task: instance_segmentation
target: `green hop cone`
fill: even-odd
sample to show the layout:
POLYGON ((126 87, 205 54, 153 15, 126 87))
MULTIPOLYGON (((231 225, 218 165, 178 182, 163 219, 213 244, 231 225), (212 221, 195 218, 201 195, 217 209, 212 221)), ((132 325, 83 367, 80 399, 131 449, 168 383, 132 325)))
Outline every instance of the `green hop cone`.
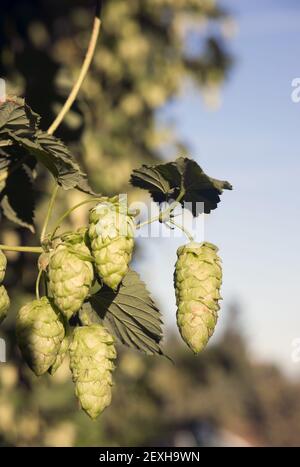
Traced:
POLYGON ((17 340, 23 356, 29 366, 37 376, 44 374, 54 363, 56 359, 65 335, 65 331, 62 318, 47 297, 40 298, 42 299, 32 301, 21 308, 18 313, 16 322, 17 340))
POLYGON ((7 311, 9 307, 10 303, 10 300, 6 290, 4 286, 2 286, 4 285, 0 286, 0 323, 4 320, 7 315, 7 311))
POLYGON ((79 310, 88 294, 94 278, 93 266, 91 260, 90 252, 84 241, 83 237, 80 233, 68 236, 63 243, 59 244, 50 255, 50 258, 48 267, 49 287, 55 303, 66 318, 69 319, 79 310))
POLYGON ((114 367, 113 361, 116 357, 116 351, 114 345, 114 339, 104 327, 100 324, 94 324, 89 326, 77 327, 75 328, 72 341, 69 348, 70 360, 70 365, 75 385, 75 392, 80 402, 82 409, 94 420, 111 402, 112 374, 114 367))
POLYGON ((68 324, 66 324, 65 329, 65 335, 61 344, 55 360, 51 367, 48 370, 49 374, 53 376, 62 364, 65 358, 69 348, 70 342, 70 329, 68 324))
POLYGON ((91 248, 95 261, 95 265, 98 275, 107 286, 115 290, 118 286, 128 271, 128 265, 131 260, 134 244, 134 235, 135 225, 132 217, 128 212, 127 207, 120 201, 118 196, 111 198, 106 198, 90 211, 89 224, 89 235, 91 244, 91 248))
POLYGON ((5 274, 7 265, 7 259, 4 253, 0 250, 0 283, 2 283, 4 279, 5 274))
POLYGON ((220 289, 222 281, 222 276, 221 261, 217 254, 218 248, 212 244, 207 242, 200 243, 192 242, 178 248, 177 252, 178 258, 175 268, 174 278, 177 308, 177 324, 180 332, 183 339, 196 355, 205 347, 215 328, 218 316, 220 293, 220 289))

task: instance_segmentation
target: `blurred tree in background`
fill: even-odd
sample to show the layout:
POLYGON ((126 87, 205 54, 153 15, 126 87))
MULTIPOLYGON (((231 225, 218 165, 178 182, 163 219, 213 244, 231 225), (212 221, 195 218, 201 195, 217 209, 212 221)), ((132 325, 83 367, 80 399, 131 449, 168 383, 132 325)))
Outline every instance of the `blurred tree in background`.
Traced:
MULTIPOLYGON (((166 353, 170 349, 176 366, 166 359, 146 359, 124 349, 119 351, 119 367, 112 405, 97 422, 92 422, 77 409, 67 361, 52 379, 45 377, 39 380, 20 361, 14 334, 14 316, 18 307, 32 296, 35 277, 35 257, 9 252, 9 267, 6 278, 14 303, 9 318, 1 328, 8 344, 8 362, 0 365, 0 445, 64 445, 128 445, 175 444, 179 433, 187 433, 195 444, 206 443, 203 433, 221 426, 245 436, 252 443, 294 445, 300 442, 297 430, 300 420, 299 386, 289 383, 274 367, 253 365, 247 353, 245 342, 238 329, 226 332, 218 345, 212 346, 196 359, 171 336, 166 345, 166 353)), ((190 80, 211 105, 215 103, 221 85, 230 70, 231 59, 224 42, 232 27, 232 20, 215 0, 112 0, 104 2, 102 15, 103 24, 100 40, 90 72, 74 106, 57 132, 70 146, 87 172, 95 191, 107 194, 128 190, 127 181, 133 168, 144 163, 185 152, 186 148, 170 128, 163 128, 157 124, 157 111, 178 95, 190 80)), ((42 126, 46 129, 60 109, 79 71, 88 41, 92 20, 93 0, 2 0, 0 23, 0 76, 5 78, 9 93, 25 96, 29 105, 43 117, 42 126)), ((1 243, 24 244, 35 243, 34 236, 24 229, 13 227, 7 220, 1 220, 1 243)), ((48 198, 49 181, 39 172, 39 203, 36 222, 38 226, 48 198)), ((61 194, 61 209, 80 200, 81 193, 61 194)), ((84 221, 79 212, 72 219, 78 226, 84 221)))

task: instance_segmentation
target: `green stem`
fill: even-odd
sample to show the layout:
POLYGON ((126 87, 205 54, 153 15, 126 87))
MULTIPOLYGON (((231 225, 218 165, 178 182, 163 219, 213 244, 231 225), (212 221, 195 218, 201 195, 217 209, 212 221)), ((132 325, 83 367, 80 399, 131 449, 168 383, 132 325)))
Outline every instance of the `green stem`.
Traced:
POLYGON ((44 277, 44 283, 45 295, 48 296, 48 285, 46 272, 43 277, 44 277))
POLYGON ((36 285, 35 289, 37 301, 38 300, 40 299, 39 289, 40 281, 43 271, 41 268, 38 273, 37 279, 36 281, 36 285))
POLYGON ((136 228, 137 230, 145 226, 146 225, 150 224, 156 221, 159 221, 160 217, 160 215, 159 215, 157 216, 156 216, 145 221, 137 225, 136 228))
POLYGON ((170 205, 166 210, 161 212, 159 218, 160 222, 163 222, 166 217, 170 215, 184 196, 185 195, 185 191, 186 190, 182 189, 181 190, 175 201, 172 203, 170 205))
POLYGON ((52 240, 56 232, 59 228, 63 220, 71 214, 71 212, 72 212, 81 206, 88 203, 96 202, 101 201, 102 198, 92 198, 83 201, 77 204, 63 213, 60 217, 56 223, 54 228, 52 231, 51 236, 51 238, 52 240))
POLYGON ((34 253, 41 253, 43 252, 43 248, 38 246, 36 247, 18 246, 12 246, 1 244, 0 245, 0 250, 7 251, 27 252, 34 253))
POLYGON ((40 241, 43 242, 46 232, 49 222, 53 209, 56 197, 58 192, 59 186, 60 185, 56 184, 53 190, 48 207, 47 213, 45 218, 41 233, 40 237, 40 241))
POLYGON ((149 219, 139 224, 135 229, 139 229, 143 227, 156 221, 165 222, 167 216, 169 216, 177 206, 183 197, 185 193, 184 189, 182 189, 174 202, 170 204, 168 208, 160 213, 159 215, 149 219))
POLYGON ((194 241, 194 239, 190 232, 185 228, 182 225, 178 224, 173 220, 173 219, 168 222, 173 225, 181 230, 182 230, 187 237, 190 241, 194 241))

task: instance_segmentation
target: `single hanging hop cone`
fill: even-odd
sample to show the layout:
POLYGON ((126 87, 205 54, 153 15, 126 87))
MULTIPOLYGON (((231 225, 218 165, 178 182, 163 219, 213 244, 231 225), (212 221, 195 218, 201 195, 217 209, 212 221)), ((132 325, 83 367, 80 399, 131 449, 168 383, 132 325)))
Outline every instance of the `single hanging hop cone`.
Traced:
POLYGON ((94 277, 93 265, 90 259, 91 255, 89 249, 85 244, 83 234, 79 233, 75 233, 66 237, 64 242, 58 245, 51 254, 48 267, 49 287, 55 303, 64 316, 69 319, 79 310, 88 294, 94 277))
POLYGON ((131 260, 134 244, 134 235, 135 225, 132 216, 128 214, 127 207, 121 202, 119 202, 119 196, 112 198, 106 198, 90 211, 89 224, 89 234, 92 253, 94 257, 96 270, 99 276, 106 285, 115 290, 118 286, 128 271, 128 265, 131 260))
POLYGON ((75 392, 80 402, 82 409, 94 420, 111 402, 112 374, 114 367, 113 361, 116 357, 116 351, 114 345, 114 339, 104 327, 100 324, 94 324, 89 326, 77 327, 75 328, 72 341, 69 348, 70 360, 70 365, 75 385, 75 392))
POLYGON ((2 283, 4 279, 5 274, 7 265, 7 259, 4 253, 0 249, 0 283, 2 283))
POLYGON ((177 324, 180 332, 183 339, 196 355, 205 347, 215 328, 218 316, 220 293, 220 289, 222 281, 222 276, 221 261, 217 254, 218 248, 212 244, 207 242, 200 243, 194 242, 189 243, 189 244, 179 247, 177 251, 178 259, 175 268, 174 278, 177 308, 177 324))
POLYGON ((10 305, 10 300, 6 290, 4 286, 0 286, 0 323, 4 320, 7 315, 7 311, 10 305))
POLYGON ((47 297, 40 298, 42 299, 32 301, 21 308, 17 316, 16 327, 18 343, 25 361, 37 376, 44 374, 55 361, 65 334, 65 331, 62 318, 47 297))

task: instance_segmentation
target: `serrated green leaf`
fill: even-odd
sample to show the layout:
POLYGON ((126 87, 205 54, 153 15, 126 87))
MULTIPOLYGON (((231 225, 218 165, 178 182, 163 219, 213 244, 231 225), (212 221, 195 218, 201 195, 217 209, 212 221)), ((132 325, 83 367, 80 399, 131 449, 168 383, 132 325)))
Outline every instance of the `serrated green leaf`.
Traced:
POLYGON ((130 182, 134 186, 148 190, 155 201, 159 203, 176 199, 181 192, 185 193, 180 201, 181 205, 186 207, 191 210, 194 216, 198 215, 201 211, 199 209, 197 203, 204 203, 204 212, 209 213, 216 208, 220 200, 220 196, 224 189, 233 189, 229 182, 219 180, 209 177, 194 160, 186 158, 178 158, 176 161, 168 163, 151 166, 144 165, 140 168, 133 171, 130 182))
POLYGON ((6 149, 8 144, 12 147, 12 150, 16 149, 24 155, 29 155, 33 156, 51 172, 60 186, 66 190, 74 188, 90 194, 94 194, 88 184, 87 177, 62 141, 47 133, 38 129, 40 117, 29 108, 23 99, 15 98, 0 105, 0 142, 6 149))
POLYGON ((28 137, 34 133, 38 128, 40 120, 40 116, 31 110, 29 106, 26 105, 24 99, 16 97, 9 99, 5 102, 0 105, 0 137, 1 141, 4 140, 5 135, 9 135, 11 131, 12 132, 20 137, 28 137))
POLYGON ((27 138, 20 138, 14 134, 12 137, 18 144, 32 155, 52 173, 58 184, 62 186, 63 189, 67 190, 75 188, 90 194, 94 194, 88 184, 86 174, 82 172, 77 162, 73 158, 67 147, 65 146, 63 142, 53 136, 39 130, 36 134, 36 139, 32 140, 27 138))
POLYGON ((111 330, 122 343, 126 345, 140 350, 150 355, 157 354, 163 354, 159 344, 163 333, 161 328, 162 322, 160 313, 149 294, 144 284, 136 272, 130 270, 123 280, 117 293, 105 286, 90 298, 91 304, 98 314, 110 326, 111 330))

